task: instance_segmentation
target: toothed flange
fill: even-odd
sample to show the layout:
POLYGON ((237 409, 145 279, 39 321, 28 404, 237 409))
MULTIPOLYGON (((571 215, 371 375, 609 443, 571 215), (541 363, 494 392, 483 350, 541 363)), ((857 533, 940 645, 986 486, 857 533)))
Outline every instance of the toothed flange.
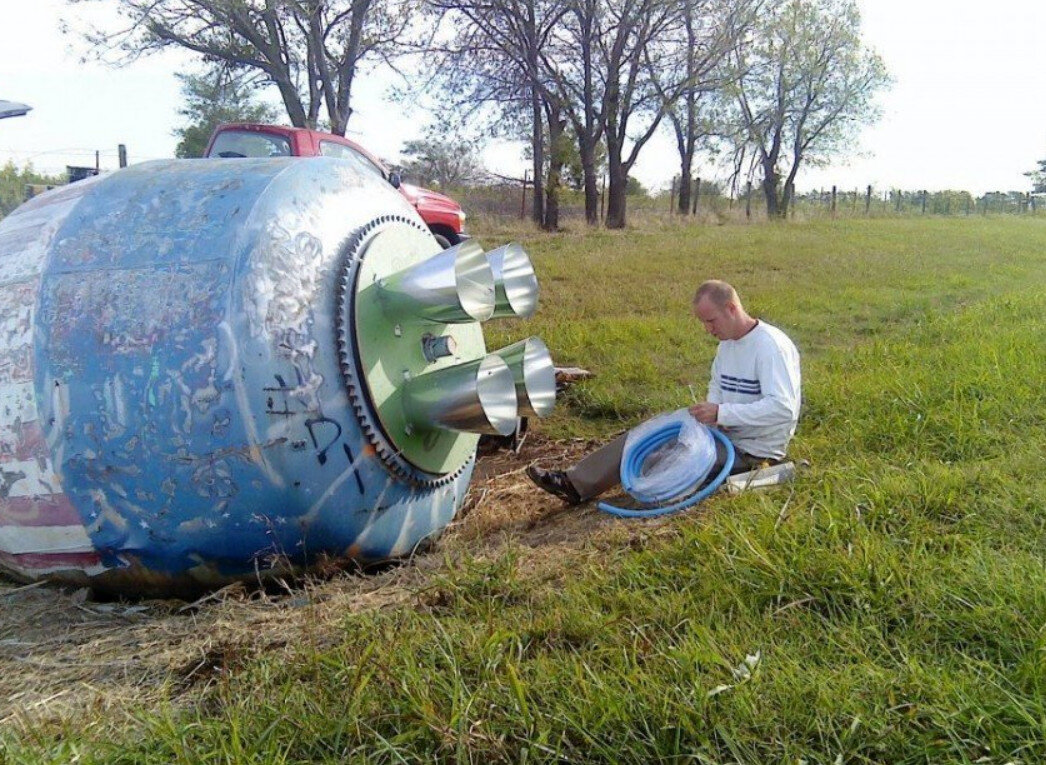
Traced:
MULTIPOLYGON (((402 427, 400 406, 389 400, 389 389, 397 382, 385 378, 386 367, 391 367, 387 354, 376 356, 376 344, 410 343, 410 338, 401 335, 418 331, 408 316, 401 324, 391 322, 395 335, 384 341, 368 340, 376 323, 385 323, 387 318, 377 308, 373 293, 376 279, 411 262, 417 262, 440 251, 426 228, 403 216, 387 215, 376 218, 353 233, 343 247, 341 274, 337 281, 335 319, 339 364, 351 404, 360 422, 362 431, 386 469, 398 478, 418 488, 435 488, 452 482, 474 461, 477 436, 463 433, 430 433, 424 439, 402 427), (426 441, 449 453, 445 459, 433 461, 426 453, 426 441), (396 264, 387 261, 404 261, 396 264)), ((483 353, 482 332, 478 324, 468 328, 456 327, 455 335, 472 337, 470 350, 478 356, 483 353)), ((454 358, 443 363, 454 363, 454 358)))

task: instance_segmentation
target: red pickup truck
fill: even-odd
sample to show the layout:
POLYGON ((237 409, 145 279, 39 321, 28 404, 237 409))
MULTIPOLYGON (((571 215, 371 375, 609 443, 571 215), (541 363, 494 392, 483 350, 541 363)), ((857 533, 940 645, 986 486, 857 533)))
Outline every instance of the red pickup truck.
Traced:
POLYGON ((399 173, 389 170, 380 160, 358 144, 341 136, 309 129, 249 123, 235 123, 218 126, 210 138, 205 156, 227 158, 288 156, 307 157, 313 156, 354 157, 361 160, 398 190, 417 211, 441 246, 445 248, 457 244, 468 237, 463 227, 466 216, 460 205, 448 196, 423 188, 401 182, 399 173))

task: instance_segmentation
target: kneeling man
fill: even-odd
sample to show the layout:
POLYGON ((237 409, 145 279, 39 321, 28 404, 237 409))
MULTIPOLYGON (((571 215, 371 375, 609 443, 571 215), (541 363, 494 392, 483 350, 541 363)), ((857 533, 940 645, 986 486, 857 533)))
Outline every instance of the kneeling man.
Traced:
MULTIPOLYGON (((690 407, 689 412, 703 424, 721 429, 735 447, 734 474, 750 471, 766 464, 776 464, 783 460, 798 421, 801 397, 800 355, 791 340, 778 328, 751 316, 746 312, 734 288, 726 282, 711 279, 700 285, 693 299, 692 312, 702 323, 706 331, 720 341, 712 367, 707 400, 690 407)), ((586 457, 576 465, 564 471, 528 467, 527 474, 536 485, 572 505, 597 497, 620 482, 620 464, 626 438, 624 434, 586 457)))

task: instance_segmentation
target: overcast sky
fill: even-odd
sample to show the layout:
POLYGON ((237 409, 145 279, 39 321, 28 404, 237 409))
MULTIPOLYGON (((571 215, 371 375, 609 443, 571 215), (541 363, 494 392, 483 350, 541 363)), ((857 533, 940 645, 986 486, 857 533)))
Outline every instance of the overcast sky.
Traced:
MULTIPOLYGON (((974 192, 1030 189, 1024 174, 1046 155, 1046 58, 1041 35, 1046 26, 1046 0, 998 0, 990 3, 961 0, 861 0, 865 39, 881 53, 894 79, 893 88, 881 97, 883 120, 865 130, 851 157, 827 168, 802 171, 796 185, 800 190, 835 185, 848 189, 872 184, 878 188, 965 189, 974 192)), ((93 165, 97 149, 103 169, 116 167, 118 143, 126 144, 130 162, 173 156, 181 95, 173 72, 189 67, 186 55, 170 54, 144 59, 120 70, 80 61, 83 46, 59 33, 59 20, 72 12, 61 0, 0 0, 0 99, 24 102, 35 108, 27 117, 0 120, 0 162, 31 163, 38 169, 58 173, 68 164, 93 165)), ((383 157, 397 159, 403 141, 416 136, 432 117, 424 112, 405 113, 388 102, 383 79, 369 76, 353 93, 357 111, 350 125, 350 135, 383 157)), ((665 135, 643 149, 635 174, 648 187, 664 186, 677 169, 674 145, 665 135)), ((490 170, 517 175, 524 165, 517 145, 491 146, 484 155, 490 170)), ((707 166, 699 171, 707 178, 715 172, 707 166)))

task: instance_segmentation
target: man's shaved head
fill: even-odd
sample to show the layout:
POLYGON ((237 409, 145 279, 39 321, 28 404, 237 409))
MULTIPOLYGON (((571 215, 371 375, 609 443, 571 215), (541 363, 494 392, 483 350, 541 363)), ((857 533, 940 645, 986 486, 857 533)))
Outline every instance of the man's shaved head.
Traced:
POLYGON ((696 304, 704 298, 719 307, 725 306, 728 302, 732 302, 740 306, 740 300, 736 291, 730 284, 724 281, 715 279, 706 281, 699 286, 694 296, 693 303, 696 304))
POLYGON ((720 340, 736 340, 742 337, 756 325, 757 321, 747 314, 736 291, 729 283, 719 280, 708 280, 700 285, 695 294, 692 306, 692 314, 700 319, 706 331, 720 340))

